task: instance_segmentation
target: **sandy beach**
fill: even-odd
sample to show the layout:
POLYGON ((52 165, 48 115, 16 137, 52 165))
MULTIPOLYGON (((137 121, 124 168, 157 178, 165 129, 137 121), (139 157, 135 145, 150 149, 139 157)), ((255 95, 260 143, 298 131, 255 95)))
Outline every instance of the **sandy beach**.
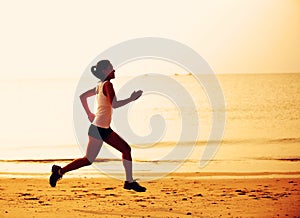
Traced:
POLYGON ((175 174, 158 180, 147 182, 141 182, 149 189, 144 193, 137 193, 133 191, 124 190, 122 181, 109 178, 65 178, 59 182, 56 188, 51 188, 48 183, 48 179, 28 178, 1 178, 0 188, 1 192, 0 200, 1 204, 1 217, 125 217, 247 217, 300 217, 300 199, 299 178, 262 178, 204 179, 195 174, 175 174))

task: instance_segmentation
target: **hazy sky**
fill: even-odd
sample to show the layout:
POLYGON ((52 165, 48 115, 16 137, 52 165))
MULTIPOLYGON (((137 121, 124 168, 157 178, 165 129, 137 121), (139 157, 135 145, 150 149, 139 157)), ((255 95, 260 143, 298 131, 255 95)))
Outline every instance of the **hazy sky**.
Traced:
POLYGON ((99 54, 105 49, 123 41, 139 37, 163 37, 173 39, 185 44, 196 50, 209 64, 216 73, 257 73, 280 72, 300 72, 300 0, 211 0, 179 1, 160 0, 144 1, 139 0, 113 1, 88 0, 84 1, 40 1, 36 0, 18 1, 13 0, 7 1, 2 0, 0 4, 1 44, 0 55, 1 59, 0 78, 35 77, 79 77, 87 65, 99 54))

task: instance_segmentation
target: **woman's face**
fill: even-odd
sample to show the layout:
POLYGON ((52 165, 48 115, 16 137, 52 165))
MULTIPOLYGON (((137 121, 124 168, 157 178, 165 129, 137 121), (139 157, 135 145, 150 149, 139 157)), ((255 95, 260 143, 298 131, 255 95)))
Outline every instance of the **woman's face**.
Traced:
POLYGON ((115 73, 114 75, 115 70, 114 70, 112 65, 111 64, 106 68, 108 69, 103 70, 104 75, 105 73, 106 80, 113 79, 115 78, 115 73))

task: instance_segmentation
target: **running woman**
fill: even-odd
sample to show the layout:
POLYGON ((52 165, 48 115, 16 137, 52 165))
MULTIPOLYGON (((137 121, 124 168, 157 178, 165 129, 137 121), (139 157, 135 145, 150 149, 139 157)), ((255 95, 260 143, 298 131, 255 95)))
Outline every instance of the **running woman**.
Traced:
POLYGON ((132 165, 131 148, 126 141, 110 128, 110 125, 112 117, 112 109, 118 108, 138 99, 142 94, 141 90, 133 92, 129 98, 122 100, 117 100, 112 83, 109 81, 115 78, 113 67, 109 60, 102 60, 97 63, 98 64, 90 69, 94 76, 101 80, 96 88, 91 89, 80 95, 80 99, 90 121, 92 122, 89 128, 88 133, 89 139, 86 154, 83 158, 76 159, 64 167, 62 168, 56 165, 52 165, 52 173, 49 181, 51 186, 55 187, 58 180, 61 179, 64 174, 70 171, 92 164, 96 158, 101 148, 103 141, 116 149, 122 153, 122 157, 123 165, 125 169, 126 179, 124 183, 124 189, 133 190, 139 192, 145 192, 146 188, 139 185, 132 177, 132 165), (87 98, 96 95, 98 106, 96 111, 96 115, 91 112, 87 103, 87 98))

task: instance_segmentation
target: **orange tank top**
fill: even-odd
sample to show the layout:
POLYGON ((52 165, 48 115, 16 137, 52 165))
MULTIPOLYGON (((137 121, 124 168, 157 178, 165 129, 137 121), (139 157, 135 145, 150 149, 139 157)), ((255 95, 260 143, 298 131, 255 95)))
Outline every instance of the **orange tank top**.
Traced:
POLYGON ((108 81, 103 81, 105 82, 100 82, 96 89, 97 95, 96 93, 97 107, 95 114, 96 116, 93 122, 93 124, 99 127, 104 128, 108 128, 110 125, 112 117, 112 106, 110 102, 108 97, 104 95, 103 90, 103 88, 104 84, 108 81))

